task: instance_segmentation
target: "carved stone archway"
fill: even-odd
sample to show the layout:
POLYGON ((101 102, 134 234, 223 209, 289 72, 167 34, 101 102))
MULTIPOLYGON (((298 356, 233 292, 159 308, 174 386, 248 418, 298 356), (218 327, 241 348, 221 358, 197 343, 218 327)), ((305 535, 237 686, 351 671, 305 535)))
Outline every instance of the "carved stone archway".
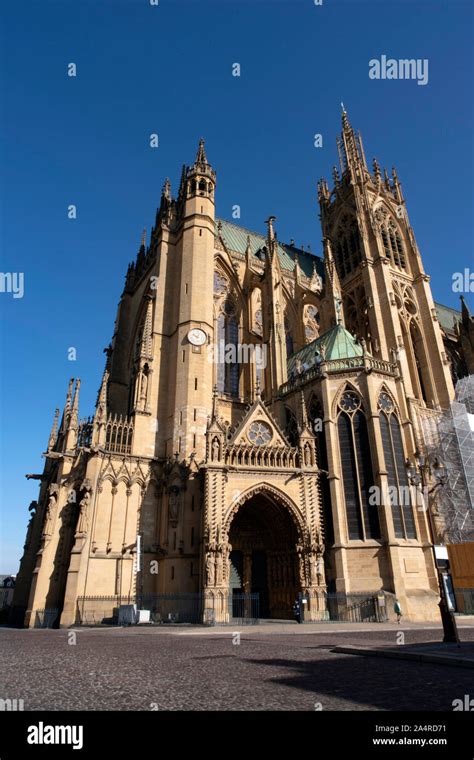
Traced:
POLYGON ((318 591, 324 595, 325 587, 323 554, 324 546, 318 542, 318 536, 312 535, 298 507, 287 495, 271 484, 264 482, 253 486, 234 499, 224 514, 217 540, 207 542, 204 567, 205 585, 204 590, 215 612, 214 619, 224 622, 239 616, 234 609, 233 600, 243 595, 258 594, 259 602, 259 614, 260 618, 289 619, 293 617, 293 604, 300 593, 309 594, 315 599, 318 591), (226 609, 216 610, 215 601, 217 592, 225 594, 226 609))

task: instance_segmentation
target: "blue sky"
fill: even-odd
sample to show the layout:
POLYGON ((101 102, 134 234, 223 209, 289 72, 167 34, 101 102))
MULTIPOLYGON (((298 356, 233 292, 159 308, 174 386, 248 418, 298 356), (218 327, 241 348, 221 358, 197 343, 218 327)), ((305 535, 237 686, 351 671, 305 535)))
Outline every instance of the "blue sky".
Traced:
POLYGON ((368 161, 376 155, 382 165, 397 167, 411 219, 437 301, 456 307, 460 301, 451 288, 452 274, 472 265, 473 194, 472 189, 472 3, 453 0, 378 2, 324 0, 322 8, 307 0, 198 2, 162 0, 153 8, 147 0, 106 0, 13 3, 1 12, 1 175, 0 212, 1 272, 25 272, 25 294, 21 300, 1 292, 1 521, 0 572, 17 572, 31 500, 37 497, 37 482, 25 480, 24 473, 40 471, 55 406, 63 406, 68 377, 81 376, 81 415, 92 413, 103 366, 102 349, 109 343, 127 264, 136 255, 143 226, 150 232, 164 179, 168 175, 176 192, 182 162, 192 163, 199 138, 205 136, 208 157, 217 172, 217 214, 230 220, 234 203, 241 205, 241 225, 261 231, 269 214, 275 214, 279 239, 322 250, 315 185, 320 176, 328 177, 336 160, 335 136, 340 130, 340 100, 345 103, 352 124, 362 132, 368 161), (368 60, 381 57, 429 59, 429 82, 370 80, 368 60), (159 149, 149 148, 149 134, 159 133, 159 149), (312 146, 314 133, 323 134, 323 149, 312 146), (77 205, 77 220, 66 218, 69 204, 77 205), (77 64, 77 78, 66 76, 69 62, 77 64), (68 347, 76 347, 77 361, 68 361, 68 347), (241 77, 232 77, 232 63, 241 65, 241 77))

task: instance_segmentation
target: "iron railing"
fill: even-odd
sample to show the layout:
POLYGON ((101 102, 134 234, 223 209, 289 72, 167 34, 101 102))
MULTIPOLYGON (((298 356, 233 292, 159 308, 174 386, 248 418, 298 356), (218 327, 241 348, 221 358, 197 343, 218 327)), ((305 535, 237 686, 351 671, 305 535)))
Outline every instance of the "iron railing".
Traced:
POLYGON ((110 625, 117 624, 119 607, 123 605, 136 605, 137 609, 150 610, 150 622, 155 624, 178 623, 198 624, 203 623, 211 625, 217 622, 248 624, 257 622, 259 617, 259 594, 234 594, 224 593, 217 597, 204 593, 179 593, 175 594, 156 594, 97 596, 78 596, 76 608, 76 625, 110 625))
POLYGON ((388 621, 387 606, 387 600, 383 594, 330 592, 329 593, 299 594, 299 600, 302 622, 306 623, 315 622, 351 622, 355 623, 384 622, 388 621))

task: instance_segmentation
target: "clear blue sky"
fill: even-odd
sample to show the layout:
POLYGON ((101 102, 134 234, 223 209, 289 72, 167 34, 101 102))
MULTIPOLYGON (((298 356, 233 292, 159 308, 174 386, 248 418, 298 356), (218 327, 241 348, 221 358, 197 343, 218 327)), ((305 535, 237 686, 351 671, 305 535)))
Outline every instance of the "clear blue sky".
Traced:
POLYGON ((336 159, 335 138, 340 129, 340 100, 345 102, 352 124, 362 132, 368 161, 377 156, 382 165, 396 165, 436 300, 456 307, 460 301, 451 288, 452 273, 472 265, 473 192, 472 187, 472 1, 377 2, 325 0, 321 8, 311 0, 195 2, 160 0, 157 8, 145 0, 52 1, 11 3, 1 13, 1 176, 1 271, 25 272, 25 294, 21 300, 1 293, 1 490, 2 508, 0 572, 16 572, 23 545, 29 502, 38 496, 37 482, 25 480, 24 473, 40 471, 55 406, 63 406, 68 377, 81 376, 81 415, 92 413, 104 359, 102 351, 110 339, 126 266, 137 253, 142 227, 150 231, 164 178, 168 175, 176 192, 182 162, 192 163, 200 135, 205 136, 208 157, 217 172, 217 214, 230 220, 233 204, 241 205, 241 225, 261 231, 269 214, 276 215, 278 236, 321 251, 316 189, 317 179, 329 176, 336 159), (413 81, 375 81, 368 78, 368 60, 383 55, 395 58, 429 58, 429 83, 425 87, 413 81), (67 220, 67 205, 77 204, 78 220, 67 220), (160 148, 149 149, 149 134, 159 133, 160 148), (323 149, 313 148, 313 134, 323 134, 323 149), (77 78, 66 76, 69 62, 77 64, 77 78), (241 78, 230 75, 234 62, 241 64, 241 78), (67 351, 73 345, 78 360, 68 362, 67 351))

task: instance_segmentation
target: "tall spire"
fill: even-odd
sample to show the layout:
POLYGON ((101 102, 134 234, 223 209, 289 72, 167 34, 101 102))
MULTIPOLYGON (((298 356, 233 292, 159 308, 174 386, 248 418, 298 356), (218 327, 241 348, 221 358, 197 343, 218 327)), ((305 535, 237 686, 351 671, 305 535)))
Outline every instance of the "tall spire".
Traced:
POLYGON ((77 429, 78 425, 79 397, 79 393, 81 384, 79 377, 76 381, 72 406, 69 428, 77 429))
POLYGON ((69 380, 67 395, 62 417, 61 426, 61 432, 65 432, 68 426, 71 409, 71 403, 72 393, 74 382, 74 377, 69 380))
POLYGON ((102 446, 105 442, 105 425, 107 417, 107 392, 110 369, 112 349, 110 345, 104 351, 107 357, 104 372, 102 378, 101 385, 98 394, 93 422, 92 446, 102 446))
POLYGON ((276 242, 276 236, 273 224, 276 220, 276 217, 271 215, 265 222, 267 226, 267 242, 268 260, 273 263, 275 251, 277 247, 276 242))
MULTIPOLYGON (((366 169, 365 159, 363 152, 361 139, 359 134, 359 140, 357 140, 355 133, 349 121, 347 111, 342 103, 342 129, 341 138, 343 153, 343 162, 354 179, 357 173, 362 174, 362 169, 366 169)), ((338 150, 340 155, 340 148, 338 144, 338 150)))
POLYGON ((52 427, 48 442, 48 452, 53 450, 57 440, 57 436, 59 416, 60 411, 59 408, 56 408, 52 427))
POLYGON ((196 158, 196 163, 203 163, 208 164, 204 146, 204 139, 202 138, 200 139, 196 158))
POLYGON ((303 390, 300 390, 300 407, 301 421, 301 425, 302 429, 308 428, 308 420, 305 399, 303 390))

